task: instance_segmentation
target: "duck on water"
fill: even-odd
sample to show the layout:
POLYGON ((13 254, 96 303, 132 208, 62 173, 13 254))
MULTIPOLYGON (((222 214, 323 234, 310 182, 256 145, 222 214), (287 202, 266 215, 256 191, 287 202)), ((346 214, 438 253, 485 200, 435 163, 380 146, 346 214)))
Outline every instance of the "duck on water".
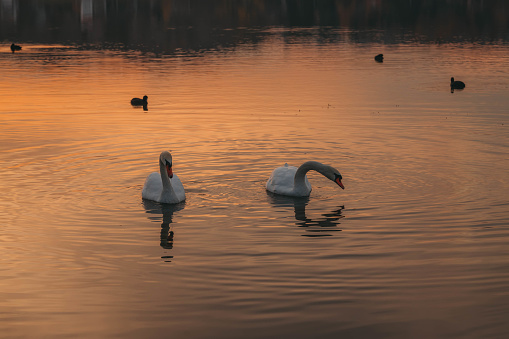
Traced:
POLYGON ((455 81, 454 77, 451 77, 451 81, 450 85, 451 89, 451 92, 454 92, 455 89, 464 89, 466 85, 465 84, 464 82, 460 81, 455 81))
POLYGON ((148 96, 144 95, 143 98, 144 99, 136 98, 131 99, 131 105, 136 106, 144 106, 148 104, 148 96))
POLYGON ((13 54, 14 53, 16 52, 14 51, 18 51, 22 49, 22 47, 13 43, 12 43, 10 47, 10 48, 13 54))
POLYGON ((148 96, 144 95, 143 98, 144 99, 136 98, 131 99, 131 105, 134 107, 143 107, 144 112, 145 111, 148 111, 148 100, 147 102, 148 96))

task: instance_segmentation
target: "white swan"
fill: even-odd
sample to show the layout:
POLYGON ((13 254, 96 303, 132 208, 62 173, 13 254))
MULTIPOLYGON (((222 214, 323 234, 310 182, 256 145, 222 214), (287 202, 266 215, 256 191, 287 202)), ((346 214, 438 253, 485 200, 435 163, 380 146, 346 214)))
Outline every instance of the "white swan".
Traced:
POLYGON ((338 170, 330 166, 314 161, 307 161, 298 168, 286 164, 283 166, 275 169, 272 173, 266 184, 266 189, 271 192, 282 195, 304 197, 309 196, 312 188, 305 174, 310 170, 314 170, 320 173, 329 179, 333 181, 343 189, 345 188, 341 181, 342 177, 338 170))
POLYGON ((177 175, 173 174, 172 169, 172 156, 168 151, 164 151, 160 155, 159 159, 160 173, 155 172, 150 174, 146 180, 142 192, 142 198, 162 203, 175 204, 185 200, 185 191, 183 185, 177 175))

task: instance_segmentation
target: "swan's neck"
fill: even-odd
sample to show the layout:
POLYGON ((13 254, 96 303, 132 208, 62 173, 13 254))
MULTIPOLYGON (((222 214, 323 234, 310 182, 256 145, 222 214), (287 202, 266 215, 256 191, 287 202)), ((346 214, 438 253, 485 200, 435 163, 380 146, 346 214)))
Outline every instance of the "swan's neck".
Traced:
POLYGON ((326 166, 321 163, 314 161, 308 161, 304 163, 303 163, 298 169, 295 174, 294 181, 294 189, 297 190, 302 187, 305 187, 305 181, 306 173, 311 170, 314 170, 322 174, 324 174, 323 172, 326 166))
POLYGON ((160 172, 163 188, 163 192, 168 191, 173 191, 170 179, 168 176, 168 171, 167 173, 166 165, 162 162, 160 160, 160 172))

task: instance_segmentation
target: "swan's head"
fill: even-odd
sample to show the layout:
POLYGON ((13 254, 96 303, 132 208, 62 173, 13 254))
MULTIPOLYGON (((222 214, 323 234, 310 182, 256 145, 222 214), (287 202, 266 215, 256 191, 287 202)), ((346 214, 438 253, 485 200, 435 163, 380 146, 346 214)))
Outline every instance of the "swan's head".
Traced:
POLYGON ((341 179, 342 181, 342 177, 340 173, 338 172, 336 173, 334 173, 334 177, 333 181, 339 186, 343 189, 345 189, 344 184, 343 186, 341 179))
POLYGON ((167 151, 163 151, 160 155, 160 160, 159 158, 160 164, 161 164, 165 166, 169 179, 173 177, 172 166, 172 158, 171 154, 167 151))
POLYGON ((451 77, 451 84, 454 83, 454 77, 451 77))
POLYGON ((143 96, 143 101, 147 102, 148 96, 144 95, 146 96, 143 96))
POLYGON ((345 188, 342 182, 342 176, 338 170, 331 166, 329 166, 325 165, 323 172, 321 170, 320 172, 329 179, 333 181, 339 186, 343 189, 345 189, 345 188))
POLYGON ((335 175, 334 182, 343 189, 345 189, 345 188, 341 181, 342 179, 342 178, 341 174, 337 173, 335 173, 335 175))

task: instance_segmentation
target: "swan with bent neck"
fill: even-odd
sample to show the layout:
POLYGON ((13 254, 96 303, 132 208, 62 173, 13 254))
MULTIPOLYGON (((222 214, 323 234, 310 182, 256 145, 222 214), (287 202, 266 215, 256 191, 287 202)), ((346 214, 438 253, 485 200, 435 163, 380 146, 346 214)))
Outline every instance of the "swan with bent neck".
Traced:
POLYGON ((183 185, 177 175, 173 173, 172 168, 173 163, 171 154, 167 151, 165 151, 160 154, 159 161, 160 171, 159 173, 155 172, 150 174, 146 180, 142 192, 142 198, 162 203, 172 204, 176 204, 185 200, 185 191, 183 185))
POLYGON ((266 184, 266 189, 271 192, 277 194, 289 196, 304 197, 310 195, 312 188, 306 176, 306 173, 311 170, 315 170, 330 180, 334 182, 344 190, 344 186, 341 181, 342 177, 338 170, 331 166, 315 161, 307 161, 298 168, 287 164, 274 170, 271 175, 266 184))

